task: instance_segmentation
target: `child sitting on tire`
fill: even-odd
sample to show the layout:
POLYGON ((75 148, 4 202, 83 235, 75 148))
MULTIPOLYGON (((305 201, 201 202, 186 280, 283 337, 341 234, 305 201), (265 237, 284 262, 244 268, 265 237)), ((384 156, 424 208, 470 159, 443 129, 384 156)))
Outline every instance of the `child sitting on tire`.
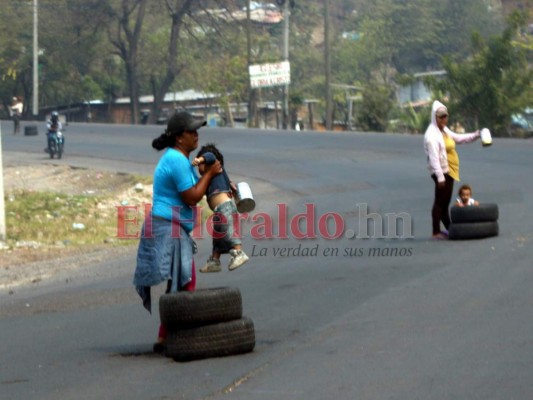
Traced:
POLYGON ((479 202, 472 198, 472 190, 470 186, 465 184, 460 187, 458 193, 459 197, 456 200, 456 201, 455 205, 459 207, 472 206, 478 206, 479 202))

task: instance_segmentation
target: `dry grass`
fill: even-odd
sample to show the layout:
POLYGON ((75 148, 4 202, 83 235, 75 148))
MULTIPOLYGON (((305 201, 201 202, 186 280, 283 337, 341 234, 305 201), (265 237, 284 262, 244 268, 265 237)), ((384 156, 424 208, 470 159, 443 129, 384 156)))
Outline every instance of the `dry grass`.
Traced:
POLYGON ((118 216, 117 207, 124 206, 139 206, 138 223, 144 221, 143 204, 150 204, 152 199, 151 177, 140 177, 134 175, 76 168, 67 166, 37 165, 10 167, 4 170, 6 221, 6 240, 1 247, 0 267, 12 266, 30 262, 93 252, 105 248, 128 245, 136 245, 137 241, 117 239, 118 216))
MULTIPOLYGON (((138 239, 122 239, 117 237, 119 225, 119 207, 129 207, 125 218, 129 221, 137 217, 136 224, 129 222, 125 225, 127 235, 139 231, 144 220, 144 205, 152 203, 152 177, 79 168, 60 165, 28 165, 5 168, 4 173, 6 219, 6 241, 0 244, 0 268, 7 269, 14 266, 66 257, 79 257, 81 264, 84 256, 120 247, 138 245, 138 239)), ((209 209, 203 201, 204 209, 209 209)))

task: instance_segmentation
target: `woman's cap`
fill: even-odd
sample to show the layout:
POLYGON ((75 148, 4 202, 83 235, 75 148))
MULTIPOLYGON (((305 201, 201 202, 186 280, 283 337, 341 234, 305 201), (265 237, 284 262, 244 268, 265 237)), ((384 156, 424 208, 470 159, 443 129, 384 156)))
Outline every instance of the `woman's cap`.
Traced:
POLYGON ((448 112, 446 108, 442 107, 440 107, 436 112, 436 116, 439 117, 446 115, 448 115, 448 112))
POLYGON ((176 112, 169 120, 167 124, 167 131, 173 133, 177 132, 190 131, 195 131, 201 127, 207 124, 207 120, 195 120, 192 115, 185 111, 180 112, 176 112))

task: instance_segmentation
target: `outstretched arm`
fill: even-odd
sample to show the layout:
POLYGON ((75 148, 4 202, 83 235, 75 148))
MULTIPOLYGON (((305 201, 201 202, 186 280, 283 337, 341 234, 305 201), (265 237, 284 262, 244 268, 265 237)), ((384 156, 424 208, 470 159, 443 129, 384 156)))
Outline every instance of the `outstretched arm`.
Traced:
POLYGON ((459 144, 470 143, 480 138, 480 131, 478 130, 472 133, 459 134, 454 132, 447 128, 445 128, 446 133, 457 143, 459 144))

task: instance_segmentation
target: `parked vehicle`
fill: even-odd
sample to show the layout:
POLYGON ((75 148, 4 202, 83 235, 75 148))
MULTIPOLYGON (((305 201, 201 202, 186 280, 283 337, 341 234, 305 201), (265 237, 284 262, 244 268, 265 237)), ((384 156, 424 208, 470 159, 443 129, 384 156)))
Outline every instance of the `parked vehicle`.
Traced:
POLYGON ((520 137, 529 137, 533 136, 533 108, 527 108, 521 113, 513 114, 511 118, 511 124, 509 130, 511 136, 520 137))

